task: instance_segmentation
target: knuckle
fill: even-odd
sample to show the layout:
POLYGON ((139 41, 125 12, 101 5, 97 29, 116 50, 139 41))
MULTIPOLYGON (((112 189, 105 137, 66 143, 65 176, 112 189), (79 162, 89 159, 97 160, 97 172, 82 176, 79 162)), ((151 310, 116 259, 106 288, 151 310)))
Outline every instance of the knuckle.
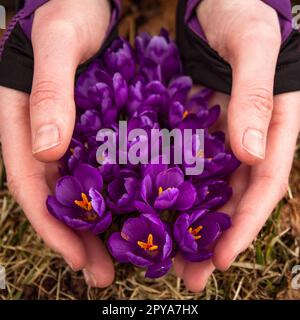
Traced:
POLYGON ((47 102, 57 100, 58 96, 59 89, 57 85, 57 84, 52 81, 44 80, 42 80, 35 83, 32 93, 30 97, 30 102, 31 106, 38 106, 42 104, 43 102, 47 102))
POLYGON ((8 175, 7 180, 8 189, 10 193, 13 197, 15 199, 18 201, 18 197, 20 188, 19 185, 17 177, 12 175, 8 175))
POLYGON ((23 191, 26 190, 26 186, 33 185, 37 185, 43 176, 43 174, 38 172, 31 172, 33 173, 29 173, 22 176, 17 175, 8 173, 7 176, 7 182, 8 188, 10 193, 17 202, 22 202, 23 195, 23 191))
POLYGON ((65 19, 59 18, 53 16, 48 19, 48 23, 46 25, 44 19, 40 19, 40 22, 35 24, 34 32, 38 32, 39 35, 46 35, 48 39, 54 39, 61 35, 63 33, 64 37, 63 37, 65 40, 70 39, 76 39, 78 35, 78 28, 71 22, 65 19))
POLYGON ((263 43, 266 45, 272 45, 275 47, 279 47, 281 42, 281 35, 279 26, 276 15, 275 13, 273 21, 267 21, 267 19, 258 19, 254 16, 248 21, 248 25, 246 29, 243 29, 243 36, 241 40, 245 42, 263 43))
POLYGON ((260 177, 261 179, 265 180, 267 186, 268 185, 276 187, 273 189, 277 191, 274 192, 277 192, 278 196, 280 199, 284 197, 288 189, 289 185, 289 179, 288 177, 284 177, 269 175, 264 175, 260 177))
POLYGON ((254 92, 249 94, 249 100, 252 106, 257 110, 259 115, 269 118, 271 115, 273 108, 273 96, 271 92, 267 89, 261 88, 258 89, 256 89, 253 91, 254 92))

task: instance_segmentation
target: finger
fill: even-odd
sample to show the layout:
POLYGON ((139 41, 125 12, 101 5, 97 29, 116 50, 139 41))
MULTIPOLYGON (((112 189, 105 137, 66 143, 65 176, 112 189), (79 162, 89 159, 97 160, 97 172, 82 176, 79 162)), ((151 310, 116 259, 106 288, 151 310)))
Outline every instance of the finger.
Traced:
POLYGON ((30 151, 31 149, 28 104, 28 96, 17 91, 0 87, 0 116, 2 147, 10 191, 17 201, 22 207, 33 227, 46 243, 50 247, 61 254, 70 266, 75 270, 82 269, 86 263, 86 258, 84 245, 78 236, 63 224, 48 213, 45 203, 46 199, 50 192, 44 178, 45 173, 43 164, 34 159, 30 151), (22 160, 22 165, 19 164, 22 160))
POLYGON ((81 232, 80 235, 85 247, 87 255, 87 264, 83 270, 84 276, 86 281, 89 286, 103 288, 111 285, 114 279, 114 267, 111 259, 102 241, 96 236, 88 232, 81 232))
MULTIPOLYGON (((185 262, 184 267, 182 274, 185 284, 188 289, 193 292, 198 292, 204 290, 207 282, 212 272, 214 271, 215 267, 210 259, 209 261, 198 263, 185 262)), ((248 183, 249 169, 247 166, 243 165, 231 176, 230 183, 234 191, 233 195, 229 202, 218 211, 225 212, 232 216, 232 215, 246 188, 248 183)))
POLYGON ((174 259, 173 265, 176 276, 182 279, 183 277, 184 270, 187 262, 184 260, 181 254, 177 254, 175 258, 174 259))
POLYGON ((287 189, 289 173, 292 165, 294 151, 299 130, 300 109, 299 106, 300 92, 295 93, 283 94, 275 97, 275 107, 269 131, 269 135, 267 149, 267 155, 265 161, 253 168, 251 172, 249 187, 242 198, 233 217, 233 226, 227 231, 224 234, 215 247, 213 262, 218 269, 226 270, 234 260, 238 254, 247 248, 256 236, 264 224, 270 214, 278 202, 284 195, 287 189))
POLYGON ((273 107, 273 92, 275 72, 281 41, 279 24, 276 12, 272 9, 274 22, 271 27, 267 24, 261 24, 257 23, 254 28, 248 27, 241 36, 238 43, 234 43, 230 49, 230 62, 232 67, 233 79, 232 94, 228 111, 228 123, 230 140, 232 149, 236 156, 243 162, 252 165, 258 163, 265 158, 265 153, 269 124, 271 119, 273 107))
MULTIPOLYGON (((32 151, 36 158, 43 161, 53 161, 61 158, 68 146, 73 132, 75 117, 74 90, 75 73, 78 65, 93 54, 99 49, 104 38, 108 22, 104 19, 97 28, 97 37, 91 37, 89 32, 90 26, 76 20, 78 13, 84 10, 82 2, 59 1, 54 0, 39 8, 35 15, 32 34, 32 42, 34 54, 34 73, 32 91, 30 99, 30 112, 32 135, 32 151), (84 28, 78 28, 82 24, 84 28), (67 11, 65 7, 68 2, 67 11)), ((91 6, 96 8, 100 15, 100 9, 104 6, 99 6, 99 1, 92 1, 91 6)), ((106 8, 108 13, 110 8, 106 8)))
POLYGON ((205 261, 197 263, 187 263, 184 269, 183 276, 184 282, 187 289, 193 292, 197 292, 202 291, 205 289, 206 284, 208 280, 215 268, 211 260, 212 259, 205 261))

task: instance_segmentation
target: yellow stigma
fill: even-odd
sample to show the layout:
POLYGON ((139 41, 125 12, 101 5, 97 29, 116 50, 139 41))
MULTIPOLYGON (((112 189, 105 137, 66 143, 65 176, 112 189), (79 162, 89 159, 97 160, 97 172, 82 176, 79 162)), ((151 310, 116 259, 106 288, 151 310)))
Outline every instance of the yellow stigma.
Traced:
POLYGON ((159 195, 163 192, 163 188, 161 187, 159 187, 158 191, 158 195, 159 195))
POLYGON ((198 240, 203 236, 199 235, 198 236, 199 232, 203 229, 203 226, 199 226, 193 229, 191 226, 188 230, 194 237, 196 241, 197 240, 198 240))
POLYGON ((158 246, 153 244, 153 235, 151 234, 149 234, 147 240, 147 242, 139 241, 137 241, 138 246, 145 250, 153 251, 158 249, 158 246))
MULTIPOLYGON (((158 195, 159 195, 164 191, 162 187, 159 187, 158 191, 158 195)), ((166 188, 168 189, 164 189, 169 191, 173 189, 172 187, 171 187, 166 188)))
POLYGON ((189 115, 189 111, 185 110, 187 111, 184 111, 182 118, 183 120, 189 115))
POLYGON ((86 211, 91 211, 92 209, 92 205, 90 201, 88 199, 87 195, 85 193, 81 193, 82 200, 75 200, 74 203, 78 206, 86 211))

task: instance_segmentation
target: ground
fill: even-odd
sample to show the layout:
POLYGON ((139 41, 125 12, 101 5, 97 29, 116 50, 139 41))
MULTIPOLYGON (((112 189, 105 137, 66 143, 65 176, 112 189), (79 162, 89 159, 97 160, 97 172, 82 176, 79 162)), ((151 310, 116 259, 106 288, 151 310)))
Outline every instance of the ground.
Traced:
MULTIPOLYGON (((277 206, 258 238, 248 250, 242 254, 229 270, 225 273, 217 272, 213 274, 205 290, 197 295, 187 291, 181 280, 172 273, 159 280, 148 280, 144 278, 144 272, 131 266, 123 265, 116 265, 117 273, 115 283, 107 289, 87 289, 82 275, 71 271, 61 258, 45 246, 35 233, 20 208, 12 198, 7 190, 3 163, 0 159, 0 264, 6 268, 7 274, 7 290, 0 290, 0 299, 300 299, 300 290, 292 290, 291 285, 292 276, 291 271, 293 266, 299 264, 300 228, 300 141, 299 141, 290 180, 289 190, 285 197, 277 206)), ((121 27, 121 34, 132 38, 137 31, 147 31, 153 34, 158 33, 162 25, 174 35, 174 21, 176 1, 172 0, 163 1, 155 0, 131 1, 127 0, 125 4, 124 14, 121 27)))

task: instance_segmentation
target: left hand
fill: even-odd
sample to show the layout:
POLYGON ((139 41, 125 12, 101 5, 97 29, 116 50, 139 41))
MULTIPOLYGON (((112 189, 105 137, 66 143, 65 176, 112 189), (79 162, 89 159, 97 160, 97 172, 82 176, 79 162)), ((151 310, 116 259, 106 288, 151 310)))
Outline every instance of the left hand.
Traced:
POLYGON ((230 181, 234 191, 234 197, 220 210, 231 214, 233 223, 232 227, 222 235, 215 247, 213 259, 199 263, 192 263, 184 261, 180 256, 175 259, 175 270, 178 276, 183 279, 188 289, 192 291, 199 291, 203 289, 209 277, 215 268, 222 270, 228 269, 237 256, 250 245, 255 238, 276 205, 286 192, 297 138, 300 128, 300 92, 287 93, 273 97, 273 88, 275 72, 281 41, 280 28, 276 11, 259 0, 242 1, 236 0, 225 0, 221 2, 216 0, 203 0, 198 7, 198 17, 211 47, 217 51, 231 65, 233 74, 233 86, 230 100, 226 95, 215 94, 228 105, 227 119, 220 120, 223 131, 227 131, 231 148, 235 154, 243 164, 232 176, 230 181))

